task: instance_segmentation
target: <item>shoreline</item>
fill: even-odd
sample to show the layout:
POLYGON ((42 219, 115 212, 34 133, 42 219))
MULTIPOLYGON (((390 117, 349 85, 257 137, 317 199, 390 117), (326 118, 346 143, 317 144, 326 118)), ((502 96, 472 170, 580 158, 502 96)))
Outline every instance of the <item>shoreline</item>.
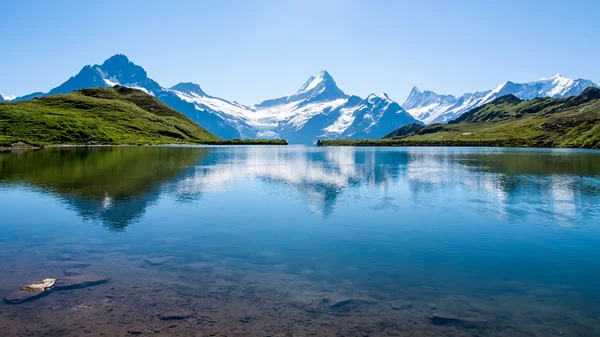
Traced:
POLYGON ((258 145, 281 146, 286 146, 290 144, 287 141, 283 139, 266 140, 262 139, 256 140, 226 140, 198 143, 176 143, 154 144, 59 144, 33 145, 21 143, 16 146, 0 146, 0 152, 6 152, 32 150, 39 150, 49 148, 67 148, 90 147, 149 147, 156 146, 154 147, 163 146, 200 146, 204 145, 208 146, 213 145, 258 145))
POLYGON ((432 142, 424 141, 372 140, 318 140, 316 145, 320 147, 343 147, 347 146, 362 147, 477 147, 481 148, 502 147, 508 148, 557 149, 577 149, 600 150, 600 148, 592 147, 576 147, 556 146, 546 143, 534 144, 527 144, 522 142, 510 141, 475 141, 471 142, 457 141, 432 142))

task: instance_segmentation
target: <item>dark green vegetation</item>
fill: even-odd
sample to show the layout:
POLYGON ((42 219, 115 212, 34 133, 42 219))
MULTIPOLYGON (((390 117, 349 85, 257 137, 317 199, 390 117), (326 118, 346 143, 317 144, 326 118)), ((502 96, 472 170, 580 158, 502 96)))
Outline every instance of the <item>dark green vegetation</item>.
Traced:
POLYGON ((184 115, 170 108, 155 97, 138 90, 120 86, 109 88, 101 88, 81 89, 69 94, 54 95, 25 101, 0 103, 0 146, 10 147, 11 144, 20 143, 33 146, 41 146, 61 144, 81 145, 98 144, 116 145, 123 144, 139 145, 146 144, 287 144, 284 140, 225 141, 210 133, 184 115))
POLYGON ((550 98, 538 98, 531 100, 522 100, 512 95, 503 96, 485 105, 468 112, 449 124, 434 124, 425 127, 413 124, 397 129, 384 138, 377 140, 339 140, 319 141, 317 145, 328 146, 474 146, 541 147, 600 148, 600 89, 590 87, 578 96, 560 99, 550 98))
POLYGON ((7 146, 19 142, 36 146, 40 145, 63 144, 151 144, 196 143, 219 140, 219 138, 211 134, 184 115, 168 107, 157 99, 141 91, 125 87, 117 86, 112 88, 102 88, 82 89, 69 94, 56 95, 25 101, 0 104, 0 145, 7 146))
POLYGON ((157 199, 161 188, 207 157, 209 150, 204 147, 78 147, 74 148, 51 148, 35 151, 11 152, 0 153, 0 185, 22 185, 41 189, 55 193, 63 198, 86 219, 99 219, 112 230, 122 230, 132 221, 144 213, 147 206, 157 199))

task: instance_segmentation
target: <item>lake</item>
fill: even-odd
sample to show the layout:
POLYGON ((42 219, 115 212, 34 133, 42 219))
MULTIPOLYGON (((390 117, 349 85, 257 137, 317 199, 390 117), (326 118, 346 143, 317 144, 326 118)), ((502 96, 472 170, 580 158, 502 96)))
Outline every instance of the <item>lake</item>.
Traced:
POLYGON ((0 295, 7 296, 20 287, 42 279, 94 275, 109 281, 79 289, 55 290, 36 300, 18 304, 0 303, 0 325, 3 336, 409 336, 600 336, 600 151, 549 149, 460 148, 389 148, 240 146, 236 147, 122 147, 60 148, 0 154, 0 295))

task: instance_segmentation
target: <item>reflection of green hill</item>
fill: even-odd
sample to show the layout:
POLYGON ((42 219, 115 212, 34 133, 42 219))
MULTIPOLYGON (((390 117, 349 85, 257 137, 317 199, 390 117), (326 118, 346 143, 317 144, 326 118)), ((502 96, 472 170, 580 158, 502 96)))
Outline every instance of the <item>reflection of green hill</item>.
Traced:
POLYGON ((596 176, 600 175, 600 167, 597 163, 598 159, 598 154, 593 152, 578 152, 562 153, 559 155, 553 155, 547 152, 541 152, 538 154, 534 152, 509 151, 505 152, 491 154, 481 153, 474 153, 458 156, 457 161, 464 165, 466 165, 482 171, 507 175, 554 175, 571 174, 576 171, 578 175, 585 176, 596 176))
POLYGON ((84 217, 98 218, 112 229, 117 230, 124 228, 134 219, 142 214, 149 203, 157 198, 160 186, 183 171, 186 166, 193 165, 202 160, 207 152, 206 148, 114 147, 99 147, 95 148, 74 148, 62 149, 58 148, 39 151, 0 154, 0 182, 5 183, 23 184, 52 191, 63 197, 84 217))

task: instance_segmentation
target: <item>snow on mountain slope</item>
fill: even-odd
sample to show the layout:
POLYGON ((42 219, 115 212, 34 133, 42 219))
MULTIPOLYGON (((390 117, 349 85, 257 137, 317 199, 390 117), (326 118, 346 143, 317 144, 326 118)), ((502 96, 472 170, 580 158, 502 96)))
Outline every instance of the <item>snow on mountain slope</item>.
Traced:
POLYGON ((8 95, 4 94, 6 95, 0 95, 0 102, 4 101, 7 102, 12 101, 17 98, 15 95, 8 95))
POLYGON ((342 113, 340 108, 340 114, 334 125, 325 129, 330 133, 324 135, 330 138, 374 139, 382 138, 391 129, 395 129, 408 124, 420 123, 408 113, 396 102, 390 99, 387 94, 383 93, 378 95, 372 94, 363 100, 354 107, 350 119, 348 111, 342 113), (336 127, 347 124, 351 118, 352 121, 345 129, 336 127))
POLYGON ((401 105, 415 118, 427 124, 436 123, 445 123, 458 117, 469 110, 487 103, 501 96, 512 94, 522 99, 532 99, 538 97, 548 97, 560 98, 578 95, 589 86, 599 86, 589 80, 579 79, 570 79, 557 74, 552 77, 524 83, 516 83, 508 81, 492 90, 467 93, 457 98, 451 95, 439 95, 430 91, 422 91, 414 87, 406 101, 401 105))

